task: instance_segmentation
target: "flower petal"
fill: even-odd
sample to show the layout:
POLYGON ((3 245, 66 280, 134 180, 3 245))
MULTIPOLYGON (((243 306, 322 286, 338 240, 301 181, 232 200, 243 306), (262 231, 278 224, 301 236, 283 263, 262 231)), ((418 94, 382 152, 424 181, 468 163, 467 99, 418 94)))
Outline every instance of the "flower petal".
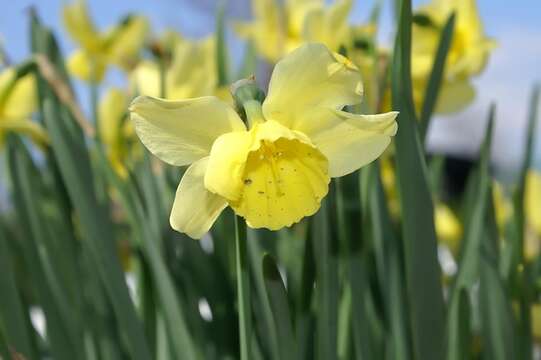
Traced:
POLYGON ((330 109, 339 110, 344 106, 359 103, 362 95, 362 86, 360 74, 356 67, 345 58, 336 54, 331 53, 324 45, 316 43, 308 43, 295 50, 277 64, 272 75, 269 86, 269 93, 262 107, 265 117, 279 122, 290 129, 302 131, 313 123, 326 122, 328 118, 321 118, 321 115, 328 115, 324 110, 330 109))
POLYGON ((329 162, 329 173, 331 177, 338 177, 346 175, 358 169, 376 159, 386 149, 397 130, 396 118, 398 113, 392 112, 374 115, 360 115, 352 114, 341 111, 334 111, 334 117, 327 128, 314 129, 307 134, 316 146, 327 158, 329 162))
POLYGON ((242 191, 238 200, 228 202, 234 211, 245 218, 249 226, 255 228, 263 227, 272 230, 277 230, 286 226, 290 226, 305 217, 313 214, 319 209, 322 198, 326 196, 330 179, 328 173, 328 161, 316 148, 296 139, 288 139, 282 137, 275 141, 264 141, 257 150, 250 153, 247 159, 243 176, 242 191))
POLYGON ((467 79, 463 79, 450 82, 445 82, 442 84, 436 105, 436 112, 442 114, 447 114, 457 112, 463 109, 467 106, 472 103, 475 97, 475 88, 469 83, 467 79))
POLYGON ((90 18, 88 9, 84 0, 77 0, 72 3, 65 5, 62 12, 64 25, 69 35, 87 51, 94 53, 99 53, 102 49, 102 43, 99 34, 95 28, 94 24, 90 18))
POLYGON ((17 79, 16 78, 16 71, 14 67, 10 67, 0 73, 0 117, 5 118, 28 118, 37 108, 36 94, 35 79, 33 75, 29 74, 17 79))
POLYGON ((217 138, 212 147, 209 160, 209 166, 205 176, 205 187, 210 191, 214 193, 219 194, 226 199, 233 200, 237 199, 242 188, 242 178, 247 157, 250 148, 253 142, 253 135, 249 132, 246 131, 242 132, 233 132, 224 134, 217 138))
POLYGON ((148 20, 142 16, 129 16, 126 20, 111 28, 105 36, 105 41, 107 48, 107 54, 111 62, 126 70, 131 69, 136 62, 138 54, 144 45, 148 34, 149 27, 148 20))
POLYGON ((294 132, 274 121, 270 120, 256 125, 250 131, 229 133, 220 136, 214 143, 210 153, 209 167, 205 176, 205 185, 208 190, 218 194, 231 201, 238 200, 245 182, 243 178, 246 163, 249 153, 258 150, 264 141, 274 142, 281 138, 285 139, 296 140, 309 145, 313 146, 308 138, 303 134, 294 132))
POLYGON ((105 74, 106 66, 101 56, 91 55, 86 51, 82 49, 77 49, 68 57, 67 66, 69 73, 82 80, 89 82, 94 80, 100 83, 105 74))
POLYGON ((170 164, 180 166, 189 164, 208 155, 214 141, 221 135, 229 132, 246 130, 244 124, 232 108, 218 98, 210 96, 176 101, 163 100, 145 96, 140 96, 133 101, 130 107, 131 117, 135 123, 136 131, 143 144, 157 157, 170 164))
POLYGON ((2 140, 1 138, 5 132, 12 132, 27 135, 38 145, 42 147, 49 143, 49 139, 47 134, 43 128, 39 124, 28 119, 15 119, 5 118, 0 120, 0 143, 2 140))
POLYGON ((203 158, 193 163, 187 170, 182 178, 177 190, 170 217, 170 221, 171 227, 177 231, 182 232, 195 239, 200 239, 211 227, 219 215, 227 205, 226 200, 218 195, 212 193, 207 190, 204 185, 204 177, 208 164, 208 158, 203 158))

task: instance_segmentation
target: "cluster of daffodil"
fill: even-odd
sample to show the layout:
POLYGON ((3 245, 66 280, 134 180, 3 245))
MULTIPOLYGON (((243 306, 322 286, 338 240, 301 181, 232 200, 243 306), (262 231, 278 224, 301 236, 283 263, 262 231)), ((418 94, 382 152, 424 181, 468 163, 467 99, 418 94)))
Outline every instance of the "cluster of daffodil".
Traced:
POLYGON ((86 0, 68 0, 61 9, 62 25, 75 49, 64 58, 53 33, 31 12, 32 57, 17 66, 0 50, 0 151, 6 150, 15 217, 8 218, 0 210, 0 273, 11 274, 23 258, 22 278, 30 274, 31 286, 4 288, 9 281, 0 281, 0 294, 25 293, 20 319, 5 310, 15 301, 0 301, 0 359, 11 349, 33 360, 32 351, 58 359, 125 358, 137 359, 310 358, 318 351, 324 359, 377 358, 437 359, 444 358, 508 358, 509 329, 520 328, 524 339, 541 341, 541 175, 526 156, 518 185, 500 182, 489 174, 490 126, 475 169, 468 174, 466 190, 453 194, 445 187, 445 156, 427 154, 423 146, 431 117, 464 111, 475 99, 474 78, 483 72, 497 43, 486 35, 475 0, 430 0, 411 11, 409 0, 392 1, 398 22, 395 50, 381 46, 378 19, 383 1, 377 0, 367 22, 352 22, 354 0, 251 0, 251 20, 227 19, 224 8, 218 8, 216 32, 194 39, 172 30, 155 33, 147 17, 130 13, 105 29, 97 28, 86 0), (47 333, 12 345, 10 336, 23 334, 29 309, 41 307, 46 315, 47 333), (244 55, 229 58, 226 28, 246 45, 244 55), (16 241, 4 247, 4 224, 12 221, 16 241), (83 86, 91 91, 90 108, 79 103, 76 92, 83 86), (118 69, 124 84, 111 86, 111 72, 118 69), (136 279, 134 296, 125 285, 126 274, 136 279), (278 262, 261 255, 266 251, 278 256, 278 262), (277 240, 270 246, 260 240, 267 236, 277 240), (468 338, 483 338, 481 349, 468 338), (229 325, 238 318, 238 336, 229 325))
MULTIPOLYGON (((232 105, 233 101, 227 87, 218 85, 216 43, 214 34, 202 39, 187 39, 178 33, 169 30, 153 41, 147 19, 137 15, 130 15, 105 31, 97 30, 84 0, 78 0, 64 6, 62 12, 65 28, 78 47, 68 58, 68 70, 77 78, 99 85, 110 66, 118 67, 127 74, 129 85, 126 89, 110 88, 105 90, 98 107, 98 133, 102 142, 106 145, 109 158, 117 173, 124 177, 128 174, 127 164, 141 151, 134 140, 134 123, 139 125, 138 133, 145 145, 159 157, 175 165, 188 165, 211 154, 211 148, 221 143, 221 131, 237 129, 216 127, 204 151, 190 143, 179 145, 197 151, 200 155, 189 160, 170 160, 171 154, 163 156, 167 151, 154 149, 155 142, 147 143, 147 130, 141 130, 141 121, 128 121, 127 103, 136 95, 186 101, 205 96, 214 96, 232 105), (156 56, 149 58, 144 56, 145 47, 156 56)), ((292 127, 269 112, 279 86, 291 90, 291 85, 276 84, 278 75, 273 75, 268 98, 262 105, 261 120, 254 123, 276 123, 303 134, 297 141, 319 149, 317 136, 312 131, 347 123, 354 123, 354 118, 363 116, 346 113, 336 114, 342 107, 354 105, 363 112, 389 111, 389 84, 385 82, 389 51, 377 46, 377 21, 352 25, 347 21, 353 6, 352 0, 337 0, 327 5, 323 0, 255 0, 252 5, 253 19, 247 22, 235 22, 233 26, 239 36, 253 43, 259 55, 273 65, 306 42, 323 44, 337 60, 337 52, 345 54, 352 63, 335 60, 348 70, 349 78, 344 77, 342 90, 331 82, 345 70, 329 73, 330 86, 340 94, 348 89, 359 93, 345 101, 337 101, 320 107, 321 114, 309 115, 330 123, 305 130, 302 125, 292 127), (360 88, 365 88, 365 100, 361 106, 360 88)), ((486 37, 474 0, 434 0, 415 11, 412 42, 412 74, 415 105, 420 108, 443 26, 453 12, 456 16, 456 25, 446 64, 437 108, 437 112, 456 112, 472 102, 474 91, 470 79, 483 70, 495 42, 486 37)), ((29 119, 34 106, 31 76, 25 76, 13 84, 14 69, 6 69, 1 78, 0 116, 2 127, 27 133, 41 143, 46 142, 46 135, 40 127, 29 119), (23 101, 25 106, 18 106, 17 101, 23 101)), ((441 238, 454 248, 461 235, 461 225, 451 208, 439 201, 435 210, 436 227, 441 238)), ((212 175, 205 175, 204 190, 220 197, 220 210, 226 203, 244 215, 249 209, 238 204, 243 188, 226 191, 211 184, 212 175)), ((161 110, 168 109, 176 115, 174 106, 156 102, 156 115, 152 111, 150 98, 139 98, 131 107, 134 117, 151 123, 162 116, 161 110)), ((387 133, 383 143, 362 136, 369 149, 360 152, 370 154, 350 172, 375 158, 386 149, 393 126, 384 121, 383 130, 370 123, 371 131, 387 133)), ((295 118, 295 124, 308 116, 302 114, 303 90, 297 94, 289 91, 280 100, 284 110, 273 110, 295 118)), ((387 159, 382 169, 391 208, 397 210, 393 167, 387 159)), ((276 228, 293 223, 317 210, 319 200, 305 209, 300 208, 290 221, 266 220, 267 227, 276 228)), ((236 154, 241 158, 259 150, 259 142, 266 143, 268 136, 274 142, 283 137, 292 139, 293 135, 260 135, 249 151, 236 154)), ((295 63, 299 70, 289 70, 293 66, 277 65, 275 73, 285 68, 293 74, 314 63, 314 59, 300 59, 300 49, 295 63)), ((307 78, 295 77, 292 81, 312 87, 310 81, 321 81, 306 74, 307 78)), ((225 105, 213 97, 213 104, 200 111, 224 112, 217 107, 225 105)), ((202 117, 184 103, 186 111, 182 113, 188 120, 202 117)), ((266 127, 249 123, 248 133, 266 133, 266 127)), ((247 163, 236 159, 238 177, 242 178, 247 163)), ((181 220, 172 215, 172 221, 178 230, 187 229, 181 220)), ((198 231, 190 228, 189 233, 201 235, 210 225, 201 219, 206 225, 198 231)), ((313 154, 323 154, 331 169, 334 160, 322 150, 313 154)), ((331 177, 346 174, 325 170, 331 177)), ((318 200, 327 192, 315 189, 318 200)), ((209 213, 209 222, 217 216, 217 210, 209 213)), ((165 147, 174 140, 165 140, 157 135, 165 147)), ((248 221, 255 226, 265 226, 253 219, 248 221)), ((319 65, 331 72, 328 63, 319 65)), ((281 64, 294 62, 287 57, 281 64)), ((333 96, 323 92, 321 98, 333 96)), ((393 157, 391 150, 383 156, 393 157)), ((175 134, 168 128, 169 136, 175 134)), ((207 130, 194 129, 197 133, 207 130)), ((222 158, 218 163, 227 164, 222 158)))

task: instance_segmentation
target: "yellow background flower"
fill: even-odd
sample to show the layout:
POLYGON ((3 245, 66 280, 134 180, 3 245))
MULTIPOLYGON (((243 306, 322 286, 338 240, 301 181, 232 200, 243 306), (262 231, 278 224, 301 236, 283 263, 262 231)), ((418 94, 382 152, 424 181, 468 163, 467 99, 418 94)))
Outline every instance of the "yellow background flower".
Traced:
POLYGON ((128 70, 134 67, 139 52, 144 44, 149 27, 147 20, 140 16, 128 16, 120 23, 103 32, 97 30, 89 15, 85 0, 76 0, 75 2, 65 5, 62 13, 63 21, 67 31, 72 38, 80 47, 71 54, 67 62, 68 69, 72 74, 85 81, 101 81, 104 75, 108 65, 115 65, 124 70, 128 70))
POLYGON ((418 108, 421 106, 425 90, 432 67, 443 27, 449 16, 455 11, 456 19, 452 42, 449 50, 442 84, 436 110, 440 113, 449 113, 458 111, 472 102, 475 96, 475 90, 470 82, 472 77, 482 72, 488 60, 489 54, 495 47, 495 42, 485 36, 475 0, 433 0, 430 4, 420 7, 416 12, 416 17, 425 19, 414 24, 412 31, 412 73, 415 103, 418 108))
POLYGON ((17 73, 15 68, 9 67, 0 74, 0 147, 3 143, 5 134, 9 131, 17 132, 28 135, 38 144, 42 145, 47 143, 48 139, 46 134, 41 126, 31 120, 31 115, 35 111, 37 106, 36 97, 35 80, 32 74, 28 74, 17 80, 17 73))
POLYGON ((242 37, 253 41, 258 52, 270 62, 275 63, 283 56, 307 41, 323 43, 333 51, 337 51, 341 45, 345 45, 349 39, 349 27, 347 20, 352 4, 351 0, 339 0, 334 2, 329 6, 325 6, 325 0, 286 0, 282 2, 275 0, 254 0, 252 4, 253 8, 253 21, 236 24, 237 33, 242 37))

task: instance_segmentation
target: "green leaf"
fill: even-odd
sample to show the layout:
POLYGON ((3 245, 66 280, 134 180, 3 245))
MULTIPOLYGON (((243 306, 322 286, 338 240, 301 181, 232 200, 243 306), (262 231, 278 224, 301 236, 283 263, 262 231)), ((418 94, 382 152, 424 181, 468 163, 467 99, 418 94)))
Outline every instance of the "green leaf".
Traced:
POLYGON ((479 251, 485 231, 488 205, 491 197, 489 168, 495 108, 492 104, 489 115, 484 141, 482 145, 479 163, 477 169, 467 192, 470 197, 465 200, 467 205, 465 218, 464 235, 461 244, 458 272, 451 290, 448 318, 448 336, 447 359, 462 359, 462 354, 456 351, 455 347, 462 342, 462 337, 460 321, 461 317, 460 306, 460 294, 462 290, 469 291, 479 275, 479 251))
POLYGON ((379 283, 383 293, 390 332, 390 347, 389 351, 392 359, 401 360, 411 359, 411 337, 408 324, 408 311, 406 297, 405 277, 403 268, 401 244, 393 231, 393 226, 383 188, 378 161, 362 172, 369 171, 369 181, 371 190, 368 194, 370 220, 372 224, 372 238, 376 255, 376 261, 378 269, 379 283))
POLYGON ((225 13, 226 1, 222 0, 218 2, 216 17, 216 64, 217 66, 216 73, 218 77, 218 86, 224 86, 228 85, 229 81, 228 68, 228 60, 226 40, 225 39, 226 35, 225 30, 225 13))
POLYGON ((456 359, 458 360, 470 358, 471 345, 472 339, 470 320, 471 309, 467 290, 463 288, 459 291, 458 310, 458 320, 454 322, 451 325, 457 327, 450 330, 451 334, 457 334, 457 336, 452 337, 448 345, 448 359, 456 359))
POLYGON ((187 327, 185 318, 182 311, 184 303, 175 288, 170 275, 166 267, 158 246, 157 235, 152 231, 153 229, 145 224, 145 219, 148 217, 142 204, 139 196, 132 183, 123 183, 110 166, 102 149, 98 147, 97 152, 100 167, 106 174, 111 184, 118 190, 122 204, 127 214, 133 233, 142 249, 144 257, 152 275, 152 280, 156 290, 156 294, 164 316, 164 321, 171 343, 171 347, 176 358, 198 359, 199 355, 187 327))
POLYGON ((435 57, 431 72, 426 89, 425 90, 423 104, 420 117, 421 134, 422 144, 424 144, 429 127, 430 121, 437 102, 442 83, 443 76, 448 53, 452 41, 455 22, 455 12, 449 16, 449 17, 442 31, 438 47, 436 51, 435 57))
POLYGON ((402 225, 408 302, 410 310, 414 358, 419 359, 443 359, 445 311, 441 281, 441 273, 437 257, 437 243, 433 218, 433 207, 423 149, 417 127, 417 121, 413 104, 410 63, 411 49, 411 1, 403 0, 400 9, 400 19, 393 57, 392 78, 392 93, 393 109, 400 111, 398 122, 399 126, 395 141, 396 150, 395 155, 401 211, 403 219, 402 225))
POLYGON ((26 309, 21 301, 19 291, 16 284, 15 273, 11 259, 11 254, 8 248, 8 239, 0 222, 0 272, 3 276, 0 276, 0 292, 3 296, 0 296, 0 328, 5 328, 4 335, 5 341, 20 353, 30 359, 36 359, 37 357, 31 341, 32 334, 31 330, 27 325, 27 314, 25 314, 26 309))
POLYGON ((44 102, 44 115, 45 123, 49 133, 54 154, 74 207, 79 217, 83 239, 87 244, 93 262, 106 289, 121 327, 125 332, 128 347, 134 359, 149 359, 150 355, 146 342, 141 324, 138 318, 126 284, 113 239, 111 225, 103 205, 98 202, 90 162, 81 131, 75 121, 67 110, 59 105, 53 97, 47 97, 44 102))
POLYGON ((263 274, 265 282, 266 291, 274 318, 277 330, 280 353, 280 359, 286 360, 289 359, 293 360, 298 359, 296 342, 292 326, 292 320, 288 300, 287 292, 276 264, 274 260, 269 254, 265 254, 262 261, 263 274))
POLYGON ((512 359, 516 358, 514 347, 514 336, 513 317, 510 296, 503 280, 499 272, 498 236, 498 232, 493 209, 493 203, 489 200, 489 206, 487 209, 487 215, 485 223, 486 229, 483 235, 483 242, 480 249, 480 277, 479 304, 481 320, 481 327, 484 344, 484 354, 488 358, 498 360, 512 359))
POLYGON ((49 246, 50 242, 50 231, 40 206, 42 198, 41 194, 42 184, 38 182, 41 178, 34 165, 27 150, 18 138, 13 137, 8 140, 9 165, 14 191, 17 195, 14 200, 21 222, 29 227, 23 231, 24 237, 23 243, 25 259, 25 264, 32 276, 32 282, 36 287, 36 294, 39 302, 44 311, 47 321, 47 332, 50 338, 52 352, 57 359, 64 359, 83 358, 81 338, 82 330, 77 323, 77 315, 69 311, 70 307, 64 293, 55 268, 49 246))

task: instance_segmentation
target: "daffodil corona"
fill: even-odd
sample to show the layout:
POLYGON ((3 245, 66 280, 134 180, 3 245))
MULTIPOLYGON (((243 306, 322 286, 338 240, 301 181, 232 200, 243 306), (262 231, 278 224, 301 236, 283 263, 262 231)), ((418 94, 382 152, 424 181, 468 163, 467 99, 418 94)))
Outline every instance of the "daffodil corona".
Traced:
POLYGON ((198 239, 207 232, 223 209, 229 204, 238 215, 243 216, 251 227, 275 230, 293 224, 317 211, 323 198, 327 195, 330 178, 344 176, 373 161, 386 149, 397 130, 396 112, 373 115, 359 115, 343 111, 344 106, 360 103, 362 96, 362 84, 359 72, 346 58, 331 52, 322 44, 308 43, 295 50, 277 64, 270 80, 268 95, 262 104, 253 98, 242 103, 248 127, 231 106, 215 97, 204 97, 175 101, 164 100, 143 96, 134 100, 130 109, 137 133, 144 145, 155 155, 167 163, 178 166, 189 165, 178 187, 170 219, 172 228, 198 239))

